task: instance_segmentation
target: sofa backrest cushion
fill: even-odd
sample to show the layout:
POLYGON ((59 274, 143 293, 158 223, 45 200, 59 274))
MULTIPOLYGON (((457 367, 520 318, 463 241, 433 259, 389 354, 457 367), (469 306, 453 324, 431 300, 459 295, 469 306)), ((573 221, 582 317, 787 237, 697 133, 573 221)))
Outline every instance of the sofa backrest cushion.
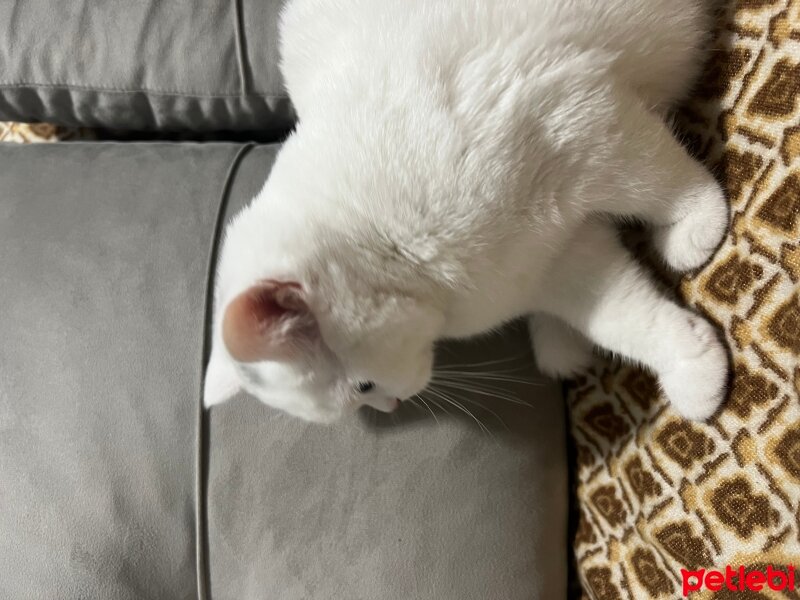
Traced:
POLYGON ((46 0, 24 0, 0 3, 0 120, 23 121, 46 121, 64 125, 147 130, 238 130, 281 131, 291 126, 293 115, 278 69, 278 19, 284 0, 260 0, 165 2, 160 0, 61 2, 46 0))

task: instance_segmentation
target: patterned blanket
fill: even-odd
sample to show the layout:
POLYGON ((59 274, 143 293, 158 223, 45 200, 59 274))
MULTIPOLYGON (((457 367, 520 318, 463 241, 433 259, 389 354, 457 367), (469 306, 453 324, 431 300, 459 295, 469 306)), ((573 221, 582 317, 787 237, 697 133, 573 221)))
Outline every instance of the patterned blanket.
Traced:
MULTIPOLYGON (((666 404, 650 374, 599 359, 592 370, 569 387, 568 399, 576 461, 577 513, 574 549, 585 596, 596 600, 678 598, 683 594, 681 570, 740 568, 764 571, 800 564, 800 0, 736 0, 720 17, 714 52, 698 92, 679 117, 680 128, 690 148, 717 173, 726 188, 732 211, 730 235, 708 266, 682 281, 679 290, 685 302, 709 317, 724 333, 732 354, 734 373, 730 397, 723 411, 708 424, 683 422, 666 404)), ((726 584, 720 591, 700 590, 691 597, 725 599, 800 598, 800 593, 784 591, 731 591, 726 584)))
POLYGON ((81 139, 93 139, 93 133, 87 129, 76 129, 61 127, 43 123, 29 124, 0 121, 0 142, 27 143, 35 143, 76 140, 81 139))

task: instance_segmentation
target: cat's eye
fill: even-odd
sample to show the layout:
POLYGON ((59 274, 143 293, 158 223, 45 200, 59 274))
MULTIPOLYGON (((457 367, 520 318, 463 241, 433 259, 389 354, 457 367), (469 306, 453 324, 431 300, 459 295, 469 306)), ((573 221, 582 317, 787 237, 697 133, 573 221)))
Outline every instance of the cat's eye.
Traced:
POLYGON ((362 394, 370 393, 375 387, 375 383, 371 381, 361 381, 356 383, 355 387, 356 391, 362 394))

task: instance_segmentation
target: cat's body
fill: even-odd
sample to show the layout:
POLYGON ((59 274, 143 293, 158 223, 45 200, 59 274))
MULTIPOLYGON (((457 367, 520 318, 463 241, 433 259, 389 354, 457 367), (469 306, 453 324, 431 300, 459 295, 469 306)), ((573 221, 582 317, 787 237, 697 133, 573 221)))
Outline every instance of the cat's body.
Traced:
POLYGON ((668 396, 686 416, 704 419, 720 402, 728 365, 723 349, 707 323, 663 298, 620 246, 612 227, 598 215, 630 216, 652 223, 664 258, 676 269, 694 268, 706 260, 725 232, 727 213, 722 193, 709 174, 678 145, 659 115, 687 92, 700 64, 707 20, 699 0, 292 0, 284 15, 282 30, 283 72, 300 120, 296 131, 287 141, 262 192, 228 229, 219 272, 214 351, 206 394, 211 404, 241 385, 265 401, 304 418, 327 421, 364 402, 382 407, 420 391, 430 379, 433 342, 441 338, 477 335, 515 317, 537 313, 532 329, 539 363, 548 373, 567 374, 586 362, 592 342, 655 369, 668 396), (363 395, 351 390, 357 381, 375 381, 377 388, 363 395))

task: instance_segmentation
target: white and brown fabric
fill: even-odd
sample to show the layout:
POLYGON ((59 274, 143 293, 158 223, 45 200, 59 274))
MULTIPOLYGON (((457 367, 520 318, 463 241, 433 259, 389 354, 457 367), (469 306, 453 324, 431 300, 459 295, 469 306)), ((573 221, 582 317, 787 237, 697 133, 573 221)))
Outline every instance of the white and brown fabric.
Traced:
MULTIPOLYGON (((680 283, 683 300, 717 323, 731 350, 734 372, 729 399, 721 412, 707 425, 681 420, 660 395, 654 378, 638 369, 598 359, 594 369, 569 387, 572 440, 575 448, 578 507, 577 530, 573 541, 578 571, 586 598, 603 600, 681 597, 681 569, 739 567, 766 570, 766 566, 800 566, 800 0, 737 0, 720 17, 715 50, 700 89, 679 118, 682 132, 691 149, 719 175, 730 200, 732 225, 727 239, 708 265, 680 283)), ((798 592, 730 592, 696 592, 695 598, 735 599, 800 598, 798 592)))
POLYGON ((81 139, 93 139, 93 133, 87 129, 67 128, 45 123, 21 123, 0 121, 0 142, 27 143, 35 143, 65 141, 81 139))

